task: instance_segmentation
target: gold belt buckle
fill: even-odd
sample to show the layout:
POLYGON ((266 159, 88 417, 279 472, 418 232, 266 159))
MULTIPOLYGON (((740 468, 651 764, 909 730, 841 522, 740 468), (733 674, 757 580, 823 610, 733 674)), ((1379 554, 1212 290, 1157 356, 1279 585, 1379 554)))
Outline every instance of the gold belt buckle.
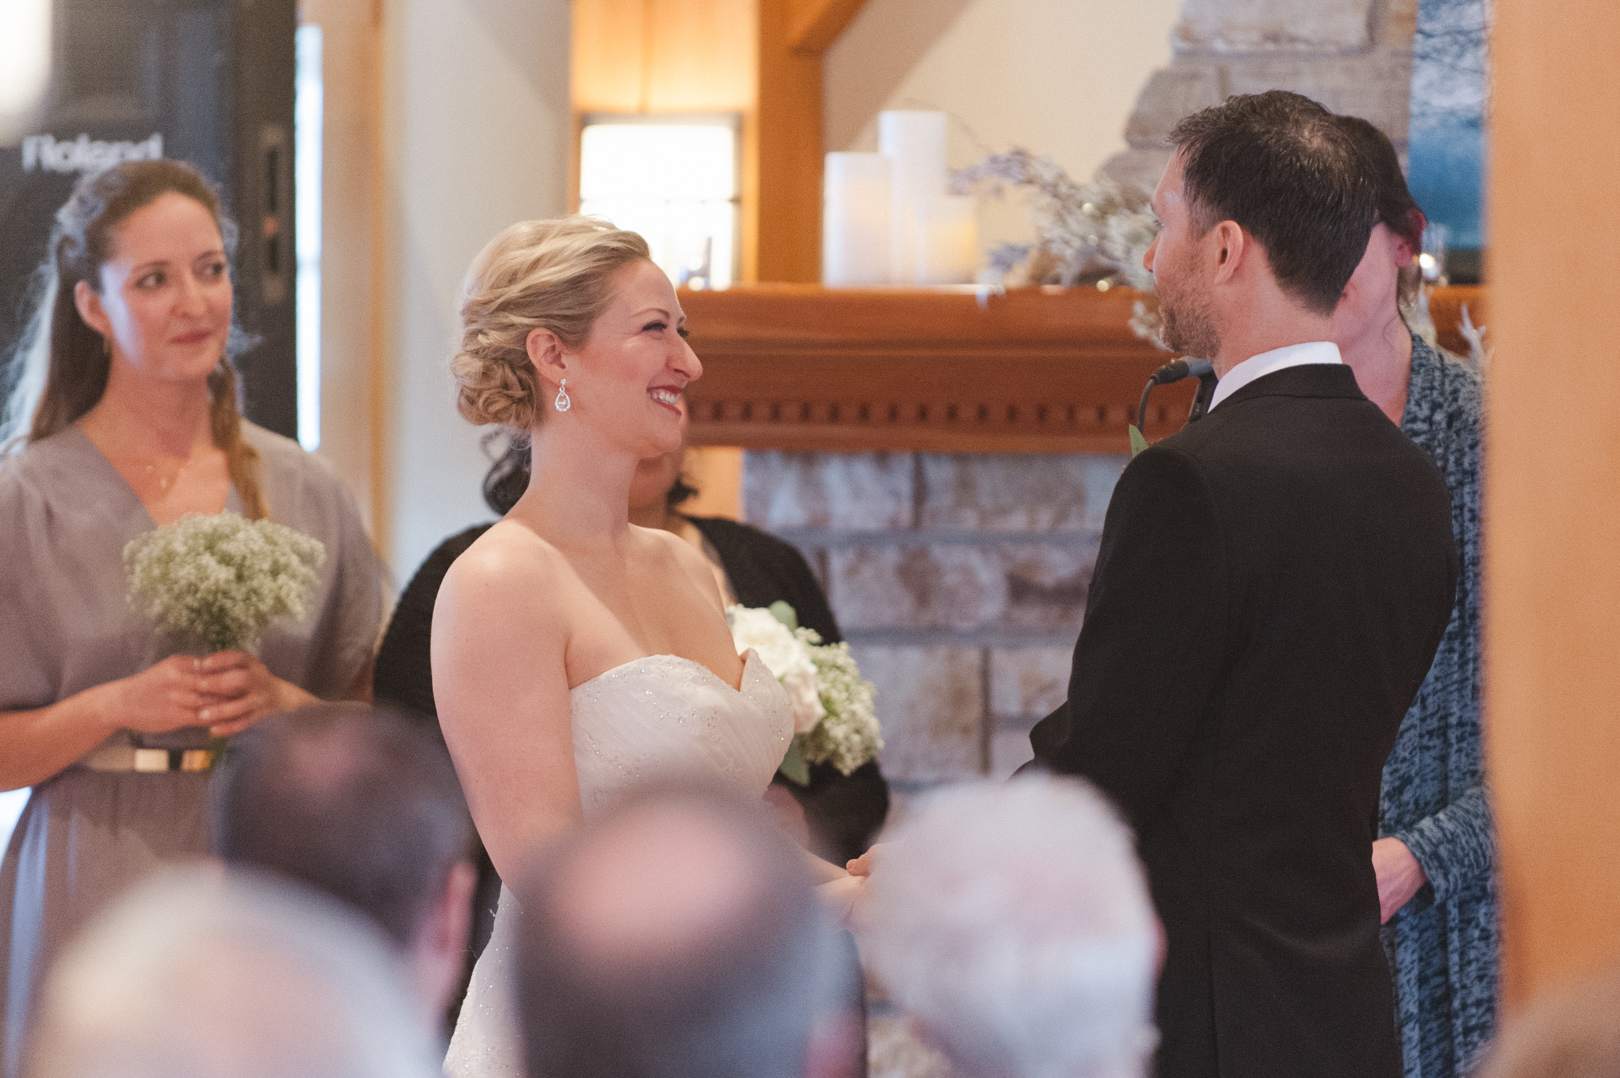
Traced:
POLYGON ((174 771, 195 772, 210 770, 214 762, 214 752, 208 749, 173 750, 150 748, 134 748, 131 770, 143 773, 161 773, 174 771))
POLYGON ((134 748, 132 771, 146 773, 165 772, 169 770, 169 754, 167 750, 147 748, 134 748))

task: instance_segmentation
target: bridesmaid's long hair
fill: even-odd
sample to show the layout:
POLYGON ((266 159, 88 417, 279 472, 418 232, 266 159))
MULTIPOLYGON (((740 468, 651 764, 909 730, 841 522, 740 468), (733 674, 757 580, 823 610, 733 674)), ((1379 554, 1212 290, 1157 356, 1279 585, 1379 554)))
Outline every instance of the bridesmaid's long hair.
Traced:
MULTIPOLYGON (((218 194, 193 166, 173 160, 126 161, 81 180, 56 214, 47 256, 37 275, 38 305, 15 358, 0 432, 8 439, 26 429, 28 442, 45 438, 73 424, 101 400, 110 372, 110 344, 80 318, 73 297, 79 281, 100 293, 100 267, 112 255, 113 231, 133 213, 171 191, 191 199, 206 208, 220 232, 228 258, 235 253, 236 228, 222 211, 218 194)), ((226 454, 230 476, 250 520, 268 516, 259 480, 259 454, 241 436, 238 375, 228 350, 209 377, 211 439, 226 454)), ((233 323, 232 343, 242 340, 233 323)))

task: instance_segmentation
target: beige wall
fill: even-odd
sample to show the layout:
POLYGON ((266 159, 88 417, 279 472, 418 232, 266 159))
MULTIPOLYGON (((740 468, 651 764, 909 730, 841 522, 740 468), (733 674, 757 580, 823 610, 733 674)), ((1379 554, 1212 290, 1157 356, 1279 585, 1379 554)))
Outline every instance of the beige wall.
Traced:
MULTIPOLYGON (((953 114, 948 153, 953 168, 971 164, 991 152, 1018 146, 1051 156, 1077 180, 1086 180, 1111 156, 1126 149, 1123 129, 1148 75, 1171 61, 1171 35, 1182 0, 869 0, 825 57, 825 141, 827 150, 876 150, 876 113, 889 108, 936 108, 953 114)), ((1024 237, 1027 227, 1016 205, 987 206, 981 217, 981 242, 1024 237)))
POLYGON ((456 414, 448 361, 458 335, 457 294, 462 276, 475 253, 502 228, 518 220, 565 213, 567 179, 569 6, 566 0, 395 0, 384 7, 387 210, 384 264, 388 266, 382 350, 386 399, 382 432, 386 513, 378 529, 397 584, 402 584, 441 539, 491 515, 481 500, 480 481, 487 465, 479 447, 479 432, 456 414))

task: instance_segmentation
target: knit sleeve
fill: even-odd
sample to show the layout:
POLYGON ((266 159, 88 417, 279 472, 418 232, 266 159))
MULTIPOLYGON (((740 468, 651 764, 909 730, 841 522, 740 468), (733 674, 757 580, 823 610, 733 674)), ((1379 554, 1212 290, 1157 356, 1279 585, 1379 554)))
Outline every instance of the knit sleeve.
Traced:
POLYGON ((1395 834, 1416 857, 1434 888, 1436 901, 1442 901, 1485 883, 1492 869, 1494 855, 1490 809, 1484 785, 1475 785, 1444 808, 1395 834))

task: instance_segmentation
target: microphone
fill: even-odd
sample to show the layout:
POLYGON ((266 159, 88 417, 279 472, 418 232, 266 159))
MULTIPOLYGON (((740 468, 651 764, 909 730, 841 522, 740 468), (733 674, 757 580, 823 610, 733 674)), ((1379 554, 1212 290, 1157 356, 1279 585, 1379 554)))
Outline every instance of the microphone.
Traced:
POLYGON ((1165 385, 1191 377, 1201 377, 1205 374, 1212 373, 1212 365, 1208 360, 1179 358, 1166 363, 1153 373, 1149 381, 1151 385, 1165 385))
POLYGON ((1217 381, 1212 365, 1208 360, 1180 358, 1169 361, 1151 375, 1143 391, 1138 408, 1137 425, 1138 430, 1144 429, 1146 410, 1150 393, 1155 386, 1171 384, 1189 377, 1198 377, 1201 383, 1188 414, 1188 423, 1199 420, 1207 412, 1217 381))

